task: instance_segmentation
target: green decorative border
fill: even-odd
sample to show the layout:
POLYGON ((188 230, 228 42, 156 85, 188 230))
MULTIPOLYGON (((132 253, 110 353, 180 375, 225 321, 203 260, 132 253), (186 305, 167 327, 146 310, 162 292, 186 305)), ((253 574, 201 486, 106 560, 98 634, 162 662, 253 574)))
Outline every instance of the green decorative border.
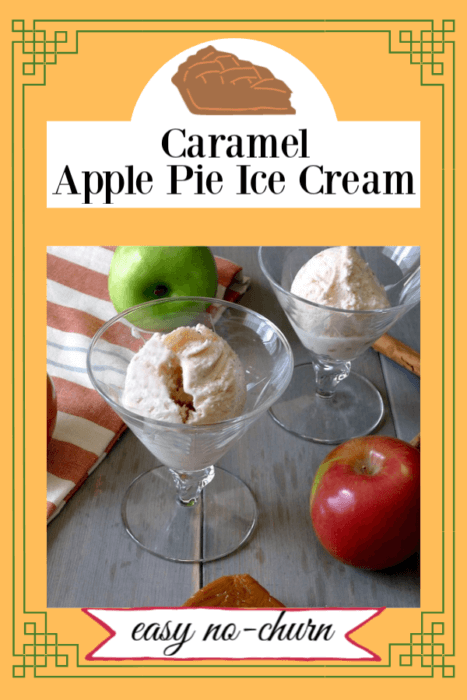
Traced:
MULTIPOLYGON (((295 33, 379 33, 387 37, 389 54, 409 55, 411 65, 419 65, 421 85, 441 88, 442 138, 442 367, 442 452, 442 610, 421 611, 421 631, 410 634, 410 642, 389 643, 388 664, 314 664, 307 669, 327 669, 322 675, 313 673, 289 674, 292 669, 306 670, 305 664, 178 664, 171 674, 166 664, 81 664, 79 657, 79 644, 59 644, 57 634, 49 632, 47 626, 47 611, 26 610, 26 559, 25 488, 22 501, 23 596, 22 615, 35 617, 36 621, 24 621, 21 633, 17 635, 15 547, 17 541, 15 503, 15 422, 13 428, 13 654, 21 662, 13 667, 13 678, 24 678, 30 668, 35 678, 145 678, 375 678, 439 678, 439 668, 443 678, 455 678, 455 667, 445 661, 455 655, 455 625, 454 536, 452 544, 453 565, 452 578, 452 606, 446 605, 446 534, 449 530, 446 515, 445 448, 450 437, 455 449, 455 392, 453 396, 453 435, 446 436, 445 398, 446 382, 445 354, 446 302, 445 282, 447 215, 451 215, 452 224, 453 324, 453 376, 448 378, 455 391, 455 271, 454 267, 455 251, 455 41, 446 37, 455 31, 455 20, 443 20, 441 29, 435 29, 434 21, 425 19, 359 20, 254 20, 246 19, 218 20, 66 20, 33 20, 33 29, 26 29, 24 20, 12 20, 12 31, 18 36, 12 42, 12 272, 13 318, 12 366, 13 372, 12 413, 14 422, 16 404, 15 359, 15 309, 19 309, 22 320, 22 457, 22 478, 24 484, 26 459, 25 420, 25 162, 26 87, 46 86, 47 67, 57 64, 59 54, 78 54, 80 34, 123 33, 256 34, 295 33), (15 302, 15 205, 21 208, 22 301, 15 302), (21 154, 15 153, 15 83, 21 79, 21 154), (393 675, 386 672, 398 659, 400 668, 416 667, 416 675, 393 675), (333 674, 332 668, 370 669, 372 674, 350 675, 333 674), (446 156, 452 157, 452 201, 445 194, 449 188, 445 168, 446 156), (446 640, 445 622, 430 617, 452 613, 452 635, 446 640), (182 675, 177 671, 189 669, 216 669, 222 673, 182 675), (235 676, 221 669, 264 669, 264 674, 247 673, 235 676), (21 192, 15 192, 15 168, 18 163, 22 176, 21 192), (96 673, 101 668, 115 668, 122 672, 113 676, 96 673), (447 119, 452 119, 452 142, 446 138, 447 119), (285 670, 281 675, 267 673, 270 668, 285 670), (124 670, 145 669, 139 676, 124 670), (91 673, 74 673, 78 669, 89 669, 91 673), (268 25, 267 30, 254 25, 268 25), (190 28, 178 28, 183 23, 190 28), (274 28, 282 24, 289 28, 274 28), (70 669, 66 674, 59 669, 70 669), (170 24, 177 28, 166 28, 170 24)), ((455 452, 453 462, 453 504, 452 529, 454 534, 455 512, 454 508, 455 452)))

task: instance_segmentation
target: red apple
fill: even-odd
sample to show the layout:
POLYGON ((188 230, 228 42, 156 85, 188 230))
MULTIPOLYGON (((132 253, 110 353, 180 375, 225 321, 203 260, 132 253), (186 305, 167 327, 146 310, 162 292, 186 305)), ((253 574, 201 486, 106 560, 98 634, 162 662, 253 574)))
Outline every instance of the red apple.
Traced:
POLYGON ((52 380, 47 373, 47 445, 50 441, 55 427, 57 414, 57 402, 55 388, 52 380))
POLYGON ((420 452, 411 445, 393 437, 381 436, 368 436, 351 440, 340 445, 330 452, 320 466, 315 476, 310 498, 310 512, 314 528, 320 542, 334 557, 343 562, 363 569, 378 570, 393 566, 403 561, 418 549, 420 541, 420 452))

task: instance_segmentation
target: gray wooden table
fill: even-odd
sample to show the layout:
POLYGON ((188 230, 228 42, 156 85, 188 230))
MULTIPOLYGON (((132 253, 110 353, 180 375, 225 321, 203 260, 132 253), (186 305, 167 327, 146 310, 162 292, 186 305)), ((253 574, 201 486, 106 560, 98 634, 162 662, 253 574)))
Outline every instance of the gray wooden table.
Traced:
MULTIPOLYGON (((398 567, 386 572, 365 572, 337 562, 321 547, 314 534, 309 515, 309 494, 314 475, 321 461, 330 449, 295 437, 283 430, 266 414, 254 424, 247 433, 220 461, 220 465, 240 476, 255 493, 259 510, 259 523, 249 543, 239 551, 223 559, 203 565, 174 563, 163 560, 139 548, 124 531, 120 513, 120 505, 127 486, 139 474, 151 468, 154 458, 131 432, 126 431, 110 454, 84 484, 48 528, 48 607, 118 607, 179 606, 199 588, 224 574, 249 573, 288 607, 357 606, 419 607, 419 560, 417 554, 398 567)), ((353 364, 354 369, 370 379, 382 393, 387 409, 386 419, 379 431, 408 441, 419 432, 419 379, 370 349, 353 364)), ((213 253, 237 261, 251 279, 251 286, 240 303, 269 318, 281 328, 291 343, 296 364, 307 360, 307 353, 300 343, 259 269, 256 247, 212 247, 213 253)), ((391 334, 419 351, 419 310, 418 306, 392 327, 391 334)))

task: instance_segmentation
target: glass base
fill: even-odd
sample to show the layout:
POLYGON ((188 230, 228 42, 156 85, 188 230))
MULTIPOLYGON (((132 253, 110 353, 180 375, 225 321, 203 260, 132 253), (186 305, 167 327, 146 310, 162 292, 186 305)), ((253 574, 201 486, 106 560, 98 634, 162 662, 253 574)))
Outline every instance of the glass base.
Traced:
POLYGON ((205 487, 195 505, 182 505, 177 497, 174 479, 170 470, 164 466, 159 466, 142 474, 131 483, 125 494, 122 505, 122 516, 124 525, 128 533, 139 546, 160 557, 171 561, 195 563, 213 561, 232 553, 245 543, 252 533, 257 521, 257 511, 254 497, 248 486, 240 479, 226 470, 216 467, 214 479, 205 487))
POLYGON ((380 423, 384 414, 384 405, 380 393, 370 381, 358 374, 351 371, 348 377, 338 384, 335 394, 329 398, 323 398, 315 394, 316 385, 314 368, 311 362, 295 366, 291 382, 285 392, 269 411, 272 417, 281 427, 299 437, 315 442, 327 444, 338 444, 352 438, 366 435, 374 431, 380 423))

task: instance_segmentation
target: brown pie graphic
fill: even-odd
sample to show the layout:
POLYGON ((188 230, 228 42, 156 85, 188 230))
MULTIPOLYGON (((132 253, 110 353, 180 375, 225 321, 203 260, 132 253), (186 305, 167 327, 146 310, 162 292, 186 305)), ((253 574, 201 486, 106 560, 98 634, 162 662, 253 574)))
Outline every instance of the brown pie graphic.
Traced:
POLYGON ((223 51, 217 51, 212 45, 202 49, 182 63, 172 79, 191 113, 204 115, 213 114, 295 114, 295 110, 290 103, 291 91, 283 81, 276 79, 269 69, 254 65, 248 61, 242 60, 233 54, 223 51))

